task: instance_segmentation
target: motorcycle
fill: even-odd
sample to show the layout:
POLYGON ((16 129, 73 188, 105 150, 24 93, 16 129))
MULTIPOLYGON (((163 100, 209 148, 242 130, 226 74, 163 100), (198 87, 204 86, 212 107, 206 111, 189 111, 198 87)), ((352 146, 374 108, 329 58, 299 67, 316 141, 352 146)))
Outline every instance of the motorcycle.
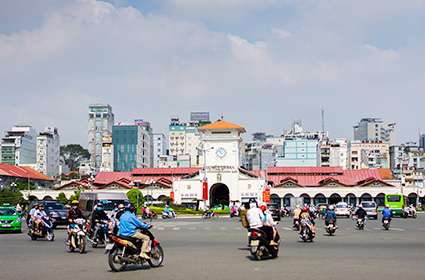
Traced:
POLYGON ((361 218, 357 218, 356 227, 358 230, 364 230, 365 222, 365 220, 361 218))
POLYGON ((330 220, 328 225, 326 226, 325 227, 326 231, 330 236, 334 235, 335 232, 337 227, 336 228, 335 222, 334 220, 330 220))
POLYGON ((216 214, 212 211, 208 210, 209 211, 204 211, 203 215, 202 216, 203 219, 207 219, 215 217, 216 214))
POLYGON ((300 223, 301 227, 301 230, 299 234, 300 239, 305 242, 309 241, 312 242, 315 236, 314 232, 312 230, 312 224, 310 220, 306 219, 302 219, 300 223))
POLYGON ((293 224, 293 230, 298 231, 300 230, 300 223, 299 219, 294 219, 293 224))
POLYGON ((97 248, 98 245, 105 245, 108 241, 108 233, 110 228, 110 224, 109 221, 102 221, 96 220, 94 226, 92 237, 92 238, 88 240, 92 243, 92 248, 97 248))
POLYGON ((142 233, 147 235, 150 237, 149 252, 150 259, 146 260, 140 258, 139 256, 141 251, 142 241, 131 237, 125 237, 113 235, 111 237, 112 242, 106 246, 105 254, 108 254, 108 263, 112 271, 117 272, 123 271, 129 264, 142 264, 147 261, 151 267, 155 268, 161 266, 164 259, 164 253, 159 241, 155 238, 149 230, 143 230, 142 233))
POLYGON ((167 211, 163 211, 162 214, 162 219, 171 219, 176 218, 175 212, 171 210, 172 211, 165 212, 167 211))
POLYGON ((416 209, 413 207, 405 207, 403 211, 403 217, 406 218, 416 218, 417 216, 416 209))
POLYGON ((31 240, 35 240, 38 238, 45 238, 49 241, 54 241, 54 236, 53 227, 54 221, 49 217, 47 216, 42 218, 40 222, 37 226, 37 228, 30 227, 28 231, 28 234, 31 238, 31 240))
POLYGON ((156 219, 157 219, 157 214, 154 212, 152 211, 148 213, 143 213, 142 218, 146 220, 147 219, 151 219, 149 220, 156 219))
POLYGON ((68 249, 70 252, 74 252, 75 250, 79 250, 79 253, 82 254, 85 252, 86 246, 86 223, 85 219, 75 219, 74 223, 69 225, 68 228, 70 230, 69 235, 70 233, 69 243, 67 243, 68 249))
POLYGON ((388 218, 384 218, 383 221, 383 227, 385 230, 389 230, 390 226, 390 219, 388 218))
POLYGON ((251 255, 257 260, 263 260, 269 258, 274 258, 278 257, 279 246, 279 235, 276 236, 277 241, 278 245, 270 245, 270 241, 269 241, 265 232, 259 229, 250 229, 249 243, 251 255))
POLYGON ((239 212, 237 208, 233 207, 234 208, 231 208, 230 214, 230 218, 237 217, 239 216, 239 212))

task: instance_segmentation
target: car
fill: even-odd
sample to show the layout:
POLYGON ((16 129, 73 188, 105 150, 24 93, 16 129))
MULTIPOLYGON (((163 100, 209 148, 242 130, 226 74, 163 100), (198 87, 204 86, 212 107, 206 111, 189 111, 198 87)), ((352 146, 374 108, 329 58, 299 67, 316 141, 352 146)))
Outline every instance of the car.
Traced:
POLYGON ((17 214, 16 208, 12 206, 9 204, 4 204, 0 206, 0 232, 22 232, 22 227, 21 216, 18 212, 17 214))
POLYGON ((30 210, 34 204, 42 204, 47 215, 48 215, 54 220, 53 227, 54 228, 55 228, 59 225, 67 225, 68 221, 67 220, 68 209, 61 203, 57 201, 51 200, 48 200, 44 201, 33 201, 30 205, 30 210))
POLYGON ((279 221, 281 220, 280 209, 279 205, 277 204, 271 203, 273 204, 268 204, 268 208, 272 215, 273 220, 275 221, 279 221))
POLYGON ((351 208, 347 203, 343 202, 340 202, 336 204, 335 208, 335 212, 337 216, 344 216, 348 218, 351 216, 351 208))
POLYGON ((368 218, 370 218, 377 219, 378 217, 377 204, 373 201, 363 201, 361 202, 362 208, 366 211, 368 218))

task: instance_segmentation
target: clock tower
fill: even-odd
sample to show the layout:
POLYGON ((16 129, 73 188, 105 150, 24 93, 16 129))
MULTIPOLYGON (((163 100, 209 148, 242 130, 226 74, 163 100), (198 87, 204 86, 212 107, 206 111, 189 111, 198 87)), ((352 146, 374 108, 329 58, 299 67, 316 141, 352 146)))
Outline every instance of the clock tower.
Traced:
POLYGON ((240 150, 242 139, 241 134, 245 132, 244 128, 238 125, 222 120, 215 121, 217 122, 200 127, 202 148, 204 159, 205 168, 228 168, 226 169, 234 168, 236 169, 240 167, 240 150))

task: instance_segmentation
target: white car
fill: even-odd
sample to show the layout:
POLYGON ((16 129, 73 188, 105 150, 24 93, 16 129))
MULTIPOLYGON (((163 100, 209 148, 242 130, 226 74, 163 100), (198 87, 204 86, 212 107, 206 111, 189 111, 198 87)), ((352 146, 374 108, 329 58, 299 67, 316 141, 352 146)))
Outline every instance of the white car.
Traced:
POLYGON ((347 203, 343 202, 340 202, 336 204, 335 208, 335 212, 337 216, 346 216, 348 219, 351 215, 351 208, 347 203))

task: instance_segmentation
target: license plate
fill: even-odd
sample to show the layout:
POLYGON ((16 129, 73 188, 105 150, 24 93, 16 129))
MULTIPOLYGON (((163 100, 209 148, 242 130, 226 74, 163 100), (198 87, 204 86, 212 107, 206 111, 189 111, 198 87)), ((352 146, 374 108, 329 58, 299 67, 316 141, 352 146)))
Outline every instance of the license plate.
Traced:
POLYGON ((6 228, 10 228, 12 226, 9 224, 2 224, 1 226, 6 228))
POLYGON ((250 244, 250 246, 253 246, 254 247, 259 245, 259 240, 252 240, 250 244))
POLYGON ((111 244, 107 244, 105 248, 105 250, 109 251, 110 250, 113 248, 114 244, 110 243, 111 244))

